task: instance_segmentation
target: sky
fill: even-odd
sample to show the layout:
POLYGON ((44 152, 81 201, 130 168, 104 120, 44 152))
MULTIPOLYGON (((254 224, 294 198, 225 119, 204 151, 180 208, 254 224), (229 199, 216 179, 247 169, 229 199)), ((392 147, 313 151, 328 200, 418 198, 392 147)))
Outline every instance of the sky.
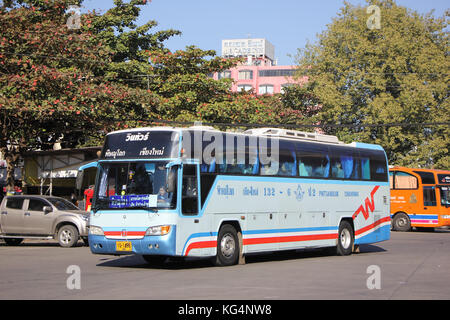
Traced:
MULTIPOLYGON (((138 22, 139 26, 150 20, 156 20, 159 25, 150 32, 169 29, 176 29, 183 33, 179 36, 175 36, 165 42, 166 47, 173 51, 184 48, 189 45, 194 45, 204 50, 215 50, 217 55, 221 54, 221 39, 264 38, 274 45, 278 65, 295 65, 295 57, 298 48, 303 48, 308 41, 314 43, 317 34, 321 33, 337 14, 339 10, 343 5, 343 0, 281 0, 275 1, 261 0, 153 0, 142 8, 138 22)), ((435 16, 442 16, 446 9, 450 8, 450 2, 446 0, 397 0, 396 4, 404 6, 423 14, 434 10, 435 16)), ((102 14, 113 5, 113 0, 84 0, 82 12, 94 9, 102 14)), ((366 6, 366 0, 347 0, 352 4, 366 6)))

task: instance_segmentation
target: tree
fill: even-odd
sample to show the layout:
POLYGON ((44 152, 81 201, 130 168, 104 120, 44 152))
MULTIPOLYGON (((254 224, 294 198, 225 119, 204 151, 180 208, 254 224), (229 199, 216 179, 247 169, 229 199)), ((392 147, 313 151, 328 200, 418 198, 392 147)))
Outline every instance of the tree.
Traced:
MULTIPOLYGON (((14 187, 13 171, 18 159, 23 152, 32 149, 49 149, 58 139, 64 139, 67 147, 73 147, 103 128, 107 130, 110 124, 107 120, 151 113, 151 107, 159 98, 155 95, 139 88, 131 87, 114 79, 112 75, 106 76, 115 57, 115 52, 92 33, 84 29, 72 30, 67 27, 68 14, 66 14, 68 5, 65 0, 19 0, 15 1, 4 1, 0 10, 0 152, 4 154, 8 166, 7 175, 8 190, 14 187)), ((82 25, 88 26, 91 18, 96 14, 89 14, 82 17, 82 25)))
POLYGON ((68 2, 64 0, 9 0, 0 4, 0 151, 5 157, 8 165, 7 176, 8 190, 14 187, 13 172, 19 158, 26 151, 34 149, 49 149, 57 141, 61 141, 64 147, 100 145, 105 133, 113 130, 146 124, 155 119, 189 121, 198 120, 197 105, 223 101, 223 96, 229 94, 230 80, 214 81, 208 74, 227 69, 235 65, 238 60, 215 57, 215 51, 205 51, 192 47, 172 53, 162 44, 167 38, 181 33, 173 29, 151 33, 151 29, 158 24, 153 20, 139 27, 135 23, 146 0, 132 0, 126 4, 120 0, 115 0, 115 6, 102 15, 94 12, 80 15, 77 28, 69 28, 68 21, 73 17, 67 11, 69 4, 81 5, 81 1, 68 2))
POLYGON ((430 14, 423 15, 396 4, 394 0, 375 0, 367 2, 367 6, 372 5, 379 9, 380 26, 379 30, 372 19, 377 18, 375 11, 367 11, 367 7, 356 6, 346 3, 324 32, 319 35, 317 43, 308 45, 300 51, 297 58, 301 75, 308 76, 311 83, 311 94, 319 99, 322 106, 317 118, 322 124, 333 123, 342 127, 330 127, 326 129, 328 133, 337 135, 346 142, 353 140, 379 144, 385 147, 391 164, 426 167, 449 168, 450 159, 448 83, 449 79, 448 34, 445 30, 448 25, 448 11, 444 17, 437 18, 430 14), (443 125, 429 125, 429 123, 443 123, 443 125), (386 124, 401 124, 394 127, 386 124))

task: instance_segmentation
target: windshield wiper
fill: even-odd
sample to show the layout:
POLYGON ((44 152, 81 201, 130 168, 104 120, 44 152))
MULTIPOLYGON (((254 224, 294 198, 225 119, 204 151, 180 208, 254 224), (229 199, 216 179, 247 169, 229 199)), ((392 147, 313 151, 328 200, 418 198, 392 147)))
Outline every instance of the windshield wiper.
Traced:
POLYGON ((126 207, 124 208, 135 209, 142 209, 151 211, 156 212, 158 212, 158 209, 156 208, 145 206, 129 206, 131 207, 126 207))

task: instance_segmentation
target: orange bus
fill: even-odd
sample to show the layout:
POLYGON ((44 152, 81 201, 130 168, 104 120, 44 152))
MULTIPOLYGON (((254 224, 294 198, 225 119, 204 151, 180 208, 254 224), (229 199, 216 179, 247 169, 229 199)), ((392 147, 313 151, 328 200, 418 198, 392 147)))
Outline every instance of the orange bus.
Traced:
POLYGON ((389 170, 391 198, 391 213, 392 229, 398 231, 409 231, 412 227, 421 228, 432 228, 444 226, 450 226, 450 171, 444 170, 422 169, 415 169, 403 167, 394 167, 389 170))

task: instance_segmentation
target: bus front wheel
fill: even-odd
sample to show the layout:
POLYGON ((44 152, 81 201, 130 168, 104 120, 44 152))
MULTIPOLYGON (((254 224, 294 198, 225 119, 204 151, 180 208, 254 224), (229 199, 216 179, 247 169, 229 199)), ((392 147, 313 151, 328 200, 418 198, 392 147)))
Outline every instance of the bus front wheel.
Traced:
POLYGON ((214 264, 218 266, 229 266, 237 264, 240 250, 238 237, 236 229, 232 225, 226 224, 220 228, 217 240, 217 252, 216 256, 214 260, 214 264))

